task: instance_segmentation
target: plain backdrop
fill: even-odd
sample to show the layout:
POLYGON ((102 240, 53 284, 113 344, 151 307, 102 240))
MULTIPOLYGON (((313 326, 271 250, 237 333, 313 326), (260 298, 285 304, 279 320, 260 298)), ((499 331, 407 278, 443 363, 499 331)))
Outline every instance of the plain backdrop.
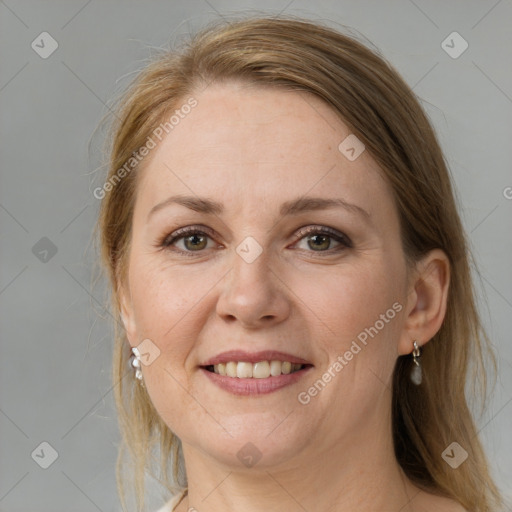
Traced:
MULTIPOLYGON (((114 94, 126 86, 154 48, 178 41, 211 20, 243 13, 286 13, 328 22, 333 28, 351 27, 376 46, 417 92, 439 135, 457 189, 463 220, 483 278, 477 284, 484 321, 498 353, 499 375, 494 396, 479 424, 497 482, 505 493, 512 496, 512 345, 510 341, 512 309, 512 150, 512 3, 508 0, 411 1, 299 0, 265 1, 121 1, 117 0, 27 1, 0 0, 0 148, 1 162, 0 217, 1 232, 0 309, 0 512, 120 511, 116 489, 114 467, 119 439, 111 386, 112 320, 105 305, 103 284, 91 285, 96 255, 90 243, 99 203, 91 191, 104 181, 104 168, 97 172, 101 139, 95 138, 90 151, 87 144, 114 94), (448 36, 455 37, 451 56, 441 45, 448 36)), ((167 497, 156 484, 149 503, 157 509, 167 497)))

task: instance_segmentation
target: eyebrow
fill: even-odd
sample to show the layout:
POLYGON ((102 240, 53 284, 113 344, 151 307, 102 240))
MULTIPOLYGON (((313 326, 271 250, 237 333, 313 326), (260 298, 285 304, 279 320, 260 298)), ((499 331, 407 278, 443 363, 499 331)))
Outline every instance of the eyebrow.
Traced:
MULTIPOLYGON (((338 207, 344 208, 352 213, 358 214, 364 217, 368 222, 370 219, 370 214, 365 210, 359 206, 348 202, 340 198, 303 197, 285 202, 280 206, 280 214, 282 217, 292 215, 296 215, 310 211, 314 211, 338 207)), ((178 204, 200 213, 219 215, 225 210, 223 204, 214 200, 195 196, 176 195, 168 198, 153 207, 148 214, 148 219, 157 212, 173 204, 178 204)))

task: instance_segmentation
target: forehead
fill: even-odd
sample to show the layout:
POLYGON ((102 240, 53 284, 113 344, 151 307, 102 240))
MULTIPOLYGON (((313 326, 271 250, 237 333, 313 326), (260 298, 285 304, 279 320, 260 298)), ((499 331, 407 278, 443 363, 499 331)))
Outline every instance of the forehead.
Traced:
POLYGON ((284 200, 310 194, 333 197, 340 193, 345 198, 366 203, 371 211, 376 195, 385 195, 389 193, 378 166, 366 151, 351 162, 338 147, 351 134, 350 130, 334 111, 320 99, 309 93, 251 86, 235 83, 212 85, 193 95, 198 104, 179 120, 153 151, 148 162, 143 162, 140 179, 140 193, 148 204, 159 202, 172 193, 215 195, 227 203, 242 194, 247 202, 252 197, 261 207, 261 201, 284 200))

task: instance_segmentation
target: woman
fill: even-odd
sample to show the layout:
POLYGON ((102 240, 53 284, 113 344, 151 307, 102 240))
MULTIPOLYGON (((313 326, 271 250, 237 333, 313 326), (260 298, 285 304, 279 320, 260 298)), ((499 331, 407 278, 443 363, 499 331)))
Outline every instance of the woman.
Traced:
MULTIPOLYGON (((465 397, 465 381, 471 367, 485 383, 483 361, 488 345, 475 305, 466 243, 444 159, 432 128, 410 88, 383 59, 353 39, 318 24, 294 18, 253 18, 208 27, 184 48, 162 54, 146 67, 121 99, 113 128, 109 175, 98 196, 103 198, 98 226, 103 260, 113 291, 113 305, 123 324, 115 336, 114 383, 123 439, 135 463, 134 482, 139 511, 144 509, 144 472, 147 467, 175 495, 161 511, 279 510, 352 511, 491 511, 500 505, 465 397), (160 474, 154 472, 152 449, 160 450, 160 474)), ((123 449, 118 462, 119 488, 124 505, 123 449)))

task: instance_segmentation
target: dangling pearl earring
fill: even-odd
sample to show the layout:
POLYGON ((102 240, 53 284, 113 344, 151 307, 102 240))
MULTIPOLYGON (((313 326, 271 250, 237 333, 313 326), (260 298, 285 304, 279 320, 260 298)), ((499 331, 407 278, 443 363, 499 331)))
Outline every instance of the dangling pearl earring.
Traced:
POLYGON ((135 347, 133 347, 132 350, 132 355, 129 360, 129 363, 131 367, 135 370, 135 378, 139 380, 142 386, 144 387, 143 377, 141 367, 141 363, 140 354, 139 350, 135 347))
POLYGON ((413 383, 418 386, 422 383, 422 368, 420 362, 420 349, 416 341, 413 341, 413 353, 412 351, 413 361, 414 365, 413 366, 410 374, 410 378, 413 383))

